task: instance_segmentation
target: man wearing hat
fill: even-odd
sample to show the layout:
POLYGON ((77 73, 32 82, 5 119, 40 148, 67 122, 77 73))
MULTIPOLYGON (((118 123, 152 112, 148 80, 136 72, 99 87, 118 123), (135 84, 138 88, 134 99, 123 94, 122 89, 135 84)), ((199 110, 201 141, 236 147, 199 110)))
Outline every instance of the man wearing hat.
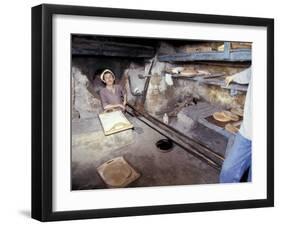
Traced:
POLYGON ((103 108, 106 112, 109 111, 120 110, 124 111, 127 100, 127 96, 125 91, 120 85, 116 84, 114 84, 115 82, 115 76, 114 74, 111 70, 107 69, 101 73, 100 78, 105 84, 105 88, 101 89, 100 94, 102 104, 103 108))

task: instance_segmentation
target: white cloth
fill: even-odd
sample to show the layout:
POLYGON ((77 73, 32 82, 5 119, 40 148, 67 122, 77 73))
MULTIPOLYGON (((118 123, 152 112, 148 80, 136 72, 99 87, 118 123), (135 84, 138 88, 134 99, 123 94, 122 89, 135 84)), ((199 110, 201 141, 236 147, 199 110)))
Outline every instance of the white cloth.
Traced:
POLYGON ((166 81, 167 85, 172 86, 173 84, 173 82, 171 74, 165 74, 165 83, 166 81))
POLYGON ((242 72, 235 74, 234 77, 233 81, 234 81, 240 84, 249 84, 248 87, 245 101, 244 108, 243 121, 239 131, 241 135, 250 140, 252 140, 252 74, 251 67, 247 69, 242 71, 242 72))

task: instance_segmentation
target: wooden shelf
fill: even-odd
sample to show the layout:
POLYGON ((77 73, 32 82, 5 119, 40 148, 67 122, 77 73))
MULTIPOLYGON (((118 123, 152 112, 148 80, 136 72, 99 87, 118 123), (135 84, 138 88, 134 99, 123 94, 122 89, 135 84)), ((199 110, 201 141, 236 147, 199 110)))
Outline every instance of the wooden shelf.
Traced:
POLYGON ((224 51, 217 51, 203 52, 181 53, 172 54, 166 55, 162 55, 158 56, 158 60, 162 62, 184 62, 205 61, 215 61, 236 62, 246 62, 251 61, 252 57, 252 53, 251 49, 230 49, 230 43, 225 41, 224 46, 225 46, 224 51))

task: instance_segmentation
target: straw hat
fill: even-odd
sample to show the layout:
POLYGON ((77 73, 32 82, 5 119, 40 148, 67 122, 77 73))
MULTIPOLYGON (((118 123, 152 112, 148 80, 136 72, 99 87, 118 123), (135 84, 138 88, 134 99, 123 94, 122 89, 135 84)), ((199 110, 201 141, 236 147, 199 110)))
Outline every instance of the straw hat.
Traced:
POLYGON ((104 77, 105 74, 108 73, 112 74, 112 75, 115 81, 115 76, 113 72, 111 70, 107 69, 106 69, 101 73, 100 78, 103 82, 105 82, 104 77))

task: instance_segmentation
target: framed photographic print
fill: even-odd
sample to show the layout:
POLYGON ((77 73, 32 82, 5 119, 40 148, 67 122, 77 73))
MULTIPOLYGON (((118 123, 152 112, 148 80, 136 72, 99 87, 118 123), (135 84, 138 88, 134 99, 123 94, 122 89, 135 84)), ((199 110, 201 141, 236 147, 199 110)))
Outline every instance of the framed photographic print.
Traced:
POLYGON ((274 19, 152 11, 43 4, 32 8, 32 217, 41 221, 47 221, 127 216, 247 208, 268 207, 274 206, 274 19))

